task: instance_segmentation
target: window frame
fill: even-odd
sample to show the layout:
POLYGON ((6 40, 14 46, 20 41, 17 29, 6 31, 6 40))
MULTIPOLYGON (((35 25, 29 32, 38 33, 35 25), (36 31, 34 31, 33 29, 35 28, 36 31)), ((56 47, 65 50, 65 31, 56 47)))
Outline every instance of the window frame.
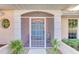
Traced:
MULTIPOLYGON (((68 39, 77 39, 77 35, 78 33, 77 32, 78 31, 78 18, 68 18, 67 20, 68 20, 68 39), (77 26, 76 27, 73 27, 71 28, 71 27, 69 27, 69 19, 71 19, 71 20, 77 20, 77 26), (76 38, 69 38, 69 33, 76 33, 76 35, 75 34, 76 38), (70 32, 70 29, 72 29, 72 31, 70 32), (73 30, 74 28, 75 30, 73 30), (74 31, 74 32, 71 32, 74 31), (76 32, 75 32, 76 31, 76 32)), ((73 36, 73 35, 72 36, 73 36)))

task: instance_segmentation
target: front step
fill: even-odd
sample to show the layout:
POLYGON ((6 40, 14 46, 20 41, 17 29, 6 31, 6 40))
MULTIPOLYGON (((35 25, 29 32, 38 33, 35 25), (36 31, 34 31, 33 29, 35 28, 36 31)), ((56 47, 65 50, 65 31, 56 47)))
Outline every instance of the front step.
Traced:
POLYGON ((34 48, 32 49, 30 49, 28 53, 29 54, 46 54, 46 49, 42 49, 34 48))

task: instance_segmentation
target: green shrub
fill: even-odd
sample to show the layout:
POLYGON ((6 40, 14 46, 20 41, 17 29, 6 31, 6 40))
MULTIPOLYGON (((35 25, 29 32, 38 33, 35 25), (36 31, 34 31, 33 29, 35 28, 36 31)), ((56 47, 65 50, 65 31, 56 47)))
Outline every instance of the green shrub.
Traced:
POLYGON ((25 52, 24 51, 24 46, 22 41, 20 40, 15 40, 11 42, 10 45, 10 49, 13 54, 17 54, 25 52))
POLYGON ((51 41, 52 45, 52 49, 53 53, 57 53, 55 54, 59 53, 59 47, 58 49, 59 45, 59 41, 57 39, 54 39, 51 41))

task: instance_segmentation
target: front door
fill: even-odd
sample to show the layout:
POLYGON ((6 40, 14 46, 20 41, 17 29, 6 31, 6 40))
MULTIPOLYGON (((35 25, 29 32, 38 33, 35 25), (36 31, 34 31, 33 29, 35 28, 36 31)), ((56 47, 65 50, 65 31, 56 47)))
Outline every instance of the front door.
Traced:
POLYGON ((31 47, 35 47, 33 48, 37 47, 35 48, 40 47, 44 47, 45 45, 45 33, 44 29, 45 31, 44 24, 44 18, 31 18, 31 47))

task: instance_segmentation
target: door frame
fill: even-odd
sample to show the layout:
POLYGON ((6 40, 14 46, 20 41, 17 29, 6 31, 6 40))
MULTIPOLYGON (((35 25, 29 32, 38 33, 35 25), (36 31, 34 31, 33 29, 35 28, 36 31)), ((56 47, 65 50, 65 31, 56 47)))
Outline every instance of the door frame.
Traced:
POLYGON ((46 48, 46 17, 29 17, 29 48, 46 48), (32 18, 43 18, 44 20, 44 47, 32 47, 31 44, 31 32, 32 28, 31 30, 31 24, 32 18))

